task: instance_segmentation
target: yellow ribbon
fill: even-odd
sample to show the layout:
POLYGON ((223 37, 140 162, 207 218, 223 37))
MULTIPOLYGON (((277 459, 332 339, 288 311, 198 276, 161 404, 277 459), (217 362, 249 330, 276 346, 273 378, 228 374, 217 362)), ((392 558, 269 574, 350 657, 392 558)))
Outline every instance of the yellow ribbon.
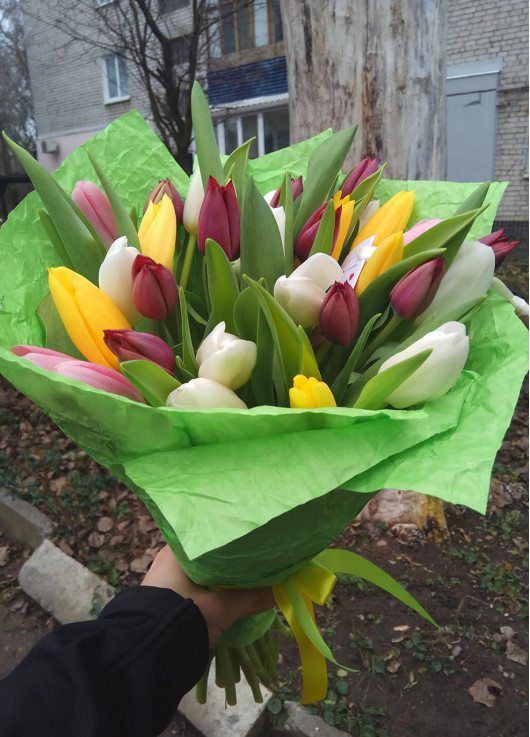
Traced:
POLYGON ((337 580, 335 575, 321 566, 311 563, 291 575, 283 582, 272 587, 277 604, 292 630, 299 648, 302 663, 303 691, 301 703, 306 704, 322 700, 326 697, 328 680, 327 675, 326 657, 315 643, 315 635, 310 636, 306 622, 300 620, 302 613, 298 605, 303 601, 306 617, 310 616, 315 632, 318 633, 314 616, 313 603, 323 606, 329 598, 337 580))

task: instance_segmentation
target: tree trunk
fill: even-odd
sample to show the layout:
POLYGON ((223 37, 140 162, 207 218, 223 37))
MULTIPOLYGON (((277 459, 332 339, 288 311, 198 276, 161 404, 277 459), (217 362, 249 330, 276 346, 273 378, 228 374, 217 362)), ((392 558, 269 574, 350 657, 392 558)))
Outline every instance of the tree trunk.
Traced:
POLYGON ((446 4, 443 0, 282 0, 282 17, 287 57, 291 143, 303 140, 329 127, 338 130, 357 123, 358 131, 347 163, 352 166, 365 156, 377 157, 382 162, 388 162, 385 177, 397 179, 444 179, 446 171, 445 83, 446 63, 446 4))

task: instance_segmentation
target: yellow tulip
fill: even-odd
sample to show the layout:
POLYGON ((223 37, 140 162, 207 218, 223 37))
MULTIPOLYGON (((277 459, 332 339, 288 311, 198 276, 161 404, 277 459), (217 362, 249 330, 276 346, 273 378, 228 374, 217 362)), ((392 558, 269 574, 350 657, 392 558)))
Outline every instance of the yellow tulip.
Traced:
POLYGON ((168 195, 164 195, 160 203, 156 204, 150 202, 141 222, 138 234, 141 246, 142 254, 165 266, 172 271, 173 263, 177 230, 177 224, 174 206, 168 195))
POLYGON ((392 197, 389 201, 379 208, 360 230, 353 242, 352 249, 360 243, 375 235, 375 239, 372 245, 376 247, 387 237, 400 231, 404 231, 412 212, 414 201, 414 191, 408 192, 402 191, 392 197))
POLYGON ((333 407, 337 406, 331 390, 327 384, 312 377, 308 378, 302 375, 296 375, 293 380, 294 387, 289 390, 290 404, 291 408, 304 409, 308 409, 324 407, 333 407))
POLYGON ((344 243, 349 232, 355 204, 355 200, 351 200, 349 195, 341 199, 341 192, 340 190, 334 195, 333 200, 336 211, 342 205, 339 228, 336 240, 330 255, 338 261, 341 254, 344 243))
POLYGON ((372 255, 365 264, 360 275, 355 287, 355 291, 358 297, 363 292, 370 283, 387 269, 402 260, 403 256, 404 243, 403 232, 399 232, 389 236, 380 243, 372 255))
POLYGON ((91 362, 119 370, 119 363, 116 357, 107 347, 104 342, 104 329, 130 329, 131 327, 127 320, 107 295, 100 289, 84 277, 65 267, 48 268, 50 290, 56 307, 67 332, 77 349, 91 362))

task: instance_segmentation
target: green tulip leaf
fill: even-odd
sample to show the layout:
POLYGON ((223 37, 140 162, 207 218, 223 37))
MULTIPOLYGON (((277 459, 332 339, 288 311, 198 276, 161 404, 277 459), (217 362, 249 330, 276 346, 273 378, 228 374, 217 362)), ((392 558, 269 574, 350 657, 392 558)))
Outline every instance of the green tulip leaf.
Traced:
POLYGON ((443 221, 432 227, 409 243, 404 249, 404 258, 408 258, 427 250, 432 250, 436 248, 446 248, 445 263, 446 272, 454 259, 473 223, 478 216, 485 210, 488 205, 484 205, 470 212, 458 215, 443 221))
POLYGON ((444 248, 438 248, 431 250, 426 250, 413 255, 409 255, 403 260, 387 269, 371 282, 359 297, 360 316, 359 321, 359 329, 362 330, 373 314, 378 313, 383 314, 389 304, 390 293, 399 280, 412 269, 421 264, 445 253, 444 248))
POLYGON ((350 551, 328 548, 317 555, 314 561, 334 573, 344 573, 357 576, 378 586, 411 608, 434 625, 438 626, 425 609, 392 577, 370 561, 350 551))
POLYGON ((197 370, 195 353, 190 331, 187 307, 187 294, 185 290, 180 290, 179 299, 179 304, 181 316, 182 350, 182 357, 183 363, 186 369, 193 377, 197 377, 197 370))
POLYGON ((277 279, 284 274, 285 255, 278 226, 269 206, 253 182, 253 178, 249 177, 246 186, 242 210, 241 223, 241 272, 255 280, 263 276, 268 286, 272 290, 277 279))
POLYGON ((153 407, 158 407, 165 406, 167 397, 171 392, 179 387, 182 384, 174 378, 166 371, 155 363, 145 360, 133 360, 120 363, 121 372, 153 407))
POLYGON ((137 248, 141 253, 141 247, 137 232, 130 215, 103 169, 95 159, 87 147, 87 154, 94 169, 109 200, 114 214, 120 235, 127 237, 128 245, 137 248))
POLYGON ((358 126, 354 126, 338 132, 323 141, 313 152, 309 160, 307 174, 304 180, 304 190, 298 199, 300 203, 293 229, 295 238, 308 219, 324 201, 350 148, 358 126))
MULTIPOLYGON (((257 346, 257 357, 256 364, 251 375, 250 382, 254 396, 257 405, 275 405, 274 397, 272 375, 273 371, 274 341, 271 331, 264 313, 259 308, 255 341, 257 346)), ((244 291, 251 293, 250 288, 244 291)), ((251 296, 255 299, 254 295, 251 296)))
POLYGON ((260 310, 260 306, 258 298, 254 290, 247 287, 240 292, 234 305, 234 321, 236 328, 237 335, 243 339, 256 342, 258 331, 258 321, 260 310))
POLYGON ((364 200, 366 205, 372 197, 386 167, 386 162, 375 172, 368 177, 362 180, 353 191, 350 196, 350 199, 354 200, 356 204, 360 200, 364 200))
POLYGON ((48 292, 41 301, 36 311, 43 325, 45 332, 45 347, 49 349, 64 353, 71 357, 86 360, 73 343, 65 328, 55 305, 51 292, 48 292))
POLYGON ((479 185, 461 204, 455 212, 455 216, 467 213, 473 210, 480 208, 483 204, 491 184, 489 181, 479 185))
POLYGON ((39 209, 38 213, 43 226, 63 265, 73 270, 73 265, 69 255, 57 231, 49 214, 44 210, 39 209))
POLYGON ((234 306, 239 293, 239 289, 234 271, 223 249, 213 240, 207 238, 205 246, 205 255, 207 274, 208 293, 209 295, 214 326, 223 321, 225 322, 227 332, 234 334, 235 329, 234 316, 234 306))
POLYGON ((331 199, 325 209, 320 223, 310 252, 309 257, 316 253, 322 252, 330 256, 333 246, 333 238, 335 227, 335 206, 331 199))
POLYGON ((373 315, 364 328, 348 358, 344 366, 336 378, 331 387, 332 392, 338 405, 340 405, 345 392, 350 380, 351 375, 355 371, 358 360, 363 351, 369 336, 375 324, 381 316, 380 314, 373 315))
POLYGON ((307 377, 314 377, 320 381, 322 377, 321 376, 319 367, 311 344, 305 329, 299 326, 300 345, 299 362, 299 373, 307 377))
POLYGON ((203 185, 205 190, 210 176, 214 178, 220 186, 225 184, 226 180, 218 149, 216 137, 207 100, 199 83, 195 81, 193 85, 191 96, 191 104, 194 136, 203 185))
POLYGON ((300 338, 298 328, 288 314, 270 294, 267 290, 245 274, 243 277, 257 296, 272 335, 277 353, 280 361, 283 379, 287 389, 292 386, 293 377, 299 373, 300 363, 300 338))
POLYGON ((432 349, 427 349, 390 367, 384 371, 375 375, 366 383, 361 392, 359 397, 353 406, 356 409, 362 409, 375 410, 384 408, 387 404, 387 397, 391 394, 419 368, 427 359, 432 354, 432 349))
POLYGON ((129 215, 130 219, 133 224, 134 227, 137 231, 138 227, 138 215, 136 207, 137 206, 133 204, 130 211, 129 215))
POLYGON ((181 356, 177 354, 176 359, 176 372, 182 381, 182 383, 186 383, 196 378, 196 373, 190 373, 187 369, 181 356))
POLYGON ((233 151, 226 161, 223 168, 226 179, 231 178, 234 185, 239 203, 243 201, 243 197, 245 185, 245 177, 250 147, 255 138, 251 138, 233 151))
POLYGON ((106 251, 101 241, 78 207, 37 160, 3 133, 3 137, 26 171, 39 195, 52 221, 56 231, 66 250, 74 270, 97 285, 99 267, 105 256, 106 251))

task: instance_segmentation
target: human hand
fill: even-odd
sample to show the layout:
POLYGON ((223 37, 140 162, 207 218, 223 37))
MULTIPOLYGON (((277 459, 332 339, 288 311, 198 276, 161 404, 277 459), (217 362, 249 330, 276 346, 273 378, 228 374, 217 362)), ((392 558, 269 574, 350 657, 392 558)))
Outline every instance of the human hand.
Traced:
POLYGON ((198 607, 203 615, 208 629, 210 645, 214 643, 234 622, 243 617, 263 612, 274 607, 275 602, 271 587, 266 587, 251 589, 228 589, 220 591, 212 591, 196 584, 189 578, 179 564, 170 548, 166 545, 157 555, 143 580, 141 585, 169 588, 185 598, 191 598, 198 607))

